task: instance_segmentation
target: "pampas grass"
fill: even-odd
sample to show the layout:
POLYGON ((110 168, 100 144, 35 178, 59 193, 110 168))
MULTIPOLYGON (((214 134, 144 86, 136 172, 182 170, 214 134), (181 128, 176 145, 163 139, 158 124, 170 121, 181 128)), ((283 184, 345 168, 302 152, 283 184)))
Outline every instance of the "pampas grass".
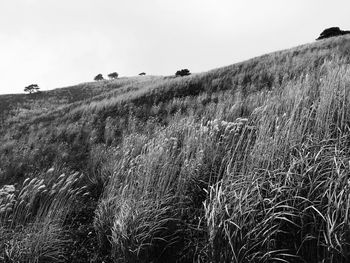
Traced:
POLYGON ((139 261, 146 257, 142 250, 148 251, 147 260, 160 260, 149 251, 158 251, 158 255, 170 247, 179 248, 173 256, 179 259, 201 260, 215 262, 319 262, 323 260, 330 262, 347 262, 349 246, 349 230, 348 215, 349 203, 348 182, 345 175, 349 172, 348 146, 349 130, 349 92, 346 86, 350 83, 348 65, 342 65, 341 61, 325 61, 322 67, 323 77, 316 80, 312 73, 287 82, 280 89, 252 94, 243 99, 249 104, 245 108, 245 116, 234 119, 242 108, 242 100, 235 100, 234 105, 220 102, 214 107, 208 107, 206 116, 216 116, 216 119, 184 115, 178 112, 169 125, 150 135, 135 133, 124 139, 114 172, 105 191, 95 218, 95 226, 102 239, 111 245, 112 256, 123 255, 122 260, 128 262, 139 261), (151 220, 164 214, 156 202, 170 200, 166 207, 174 213, 166 214, 168 220, 178 223, 164 229, 156 227, 163 219, 151 220), (155 239, 170 232, 176 242, 167 241, 168 247, 160 251, 155 239), (146 201, 153 202, 153 206, 141 206, 146 201), (143 244, 142 237, 148 240, 146 248, 143 244), (186 240, 185 235, 191 235, 192 241, 186 240), (170 192, 175 199, 166 199, 170 192))
POLYGON ((75 201, 89 193, 86 188, 94 189, 94 196, 98 201, 93 221, 98 247, 98 259, 115 262, 234 262, 238 263, 263 262, 350 262, 350 227, 349 223, 350 193, 349 179, 350 93, 350 70, 346 53, 348 37, 330 39, 253 59, 246 62, 183 78, 153 78, 142 80, 126 81, 120 90, 111 90, 87 101, 69 105, 38 115, 24 114, 8 118, 6 122, 11 129, 3 133, 4 150, 13 155, 4 154, 4 174, 18 173, 13 164, 17 160, 38 170, 52 166, 52 158, 46 159, 47 151, 53 155, 56 163, 88 172, 86 176, 77 173, 52 171, 48 174, 27 179, 14 193, 5 194, 0 201, 0 230, 5 239, 0 241, 0 246, 6 250, 1 259, 40 261, 48 255, 54 262, 64 260, 64 249, 71 240, 61 233, 65 220, 74 209, 75 201), (25 138, 15 130, 27 129, 26 125, 32 128, 25 138), (23 139, 23 150, 12 141, 16 136, 23 139), (24 119, 26 123, 16 126, 16 122, 24 119), (41 156, 38 162, 34 157, 29 156, 41 156))
POLYGON ((69 175, 61 174, 55 181, 51 178, 49 184, 45 184, 45 179, 33 178, 28 178, 24 181, 20 190, 8 196, 7 199, 2 199, 2 202, 8 203, 4 207, 11 207, 1 214, 0 225, 2 237, 0 241, 0 247, 2 251, 0 258, 6 262, 65 262, 66 258, 65 251, 66 245, 72 241, 68 239, 63 227, 65 219, 69 213, 73 208, 78 197, 88 194, 86 186, 79 186, 82 176, 78 173, 73 173, 69 175))

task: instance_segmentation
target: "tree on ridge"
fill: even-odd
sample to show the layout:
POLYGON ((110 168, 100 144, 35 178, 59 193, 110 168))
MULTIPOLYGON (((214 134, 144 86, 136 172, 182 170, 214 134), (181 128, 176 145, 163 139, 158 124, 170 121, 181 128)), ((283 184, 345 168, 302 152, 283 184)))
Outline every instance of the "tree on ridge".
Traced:
POLYGON ((180 69, 182 70, 178 70, 175 74, 175 76, 187 76, 191 74, 189 70, 187 69, 180 69))
POLYGON ((119 75, 117 72, 113 72, 113 73, 108 74, 108 77, 111 79, 117 79, 119 75))
POLYGON ((101 74, 99 74, 95 76, 94 79, 95 81, 99 81, 104 80, 103 75, 101 74))
POLYGON ((26 86, 24 89, 24 91, 29 93, 30 94, 35 93, 33 92, 38 92, 40 88, 39 87, 37 84, 33 84, 26 86))

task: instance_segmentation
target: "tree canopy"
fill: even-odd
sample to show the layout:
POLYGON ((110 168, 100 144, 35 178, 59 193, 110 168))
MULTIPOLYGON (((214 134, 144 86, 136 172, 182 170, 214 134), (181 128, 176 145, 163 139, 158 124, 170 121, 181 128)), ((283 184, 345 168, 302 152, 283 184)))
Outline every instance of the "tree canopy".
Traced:
POLYGON ((103 75, 101 74, 99 74, 95 76, 94 79, 95 81, 99 81, 104 80, 103 75))
POLYGON ((108 74, 108 77, 111 79, 117 79, 119 75, 117 72, 113 72, 113 73, 108 74))
POLYGON ((191 74, 189 70, 187 69, 180 69, 182 70, 178 70, 175 74, 175 76, 187 76, 191 74))
POLYGON ((24 91, 29 93, 30 94, 34 93, 35 92, 39 91, 40 88, 39 87, 37 84, 31 84, 27 86, 24 88, 24 91))
POLYGON ((316 40, 319 40, 328 38, 338 36, 349 34, 350 34, 350 31, 344 31, 339 28, 340 27, 332 27, 324 30, 316 40))

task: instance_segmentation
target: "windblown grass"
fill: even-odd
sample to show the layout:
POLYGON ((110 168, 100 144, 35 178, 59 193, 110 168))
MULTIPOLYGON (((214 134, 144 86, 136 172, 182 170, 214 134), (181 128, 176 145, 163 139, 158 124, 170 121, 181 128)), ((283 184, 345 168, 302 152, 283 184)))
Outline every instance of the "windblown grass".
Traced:
POLYGON ((349 189, 347 175, 349 171, 349 112, 347 108, 350 98, 348 89, 350 68, 338 60, 322 64, 323 77, 319 80, 306 74, 297 79, 287 82, 284 87, 264 93, 253 94, 245 99, 255 103, 255 108, 245 108, 248 119, 238 119, 234 122, 228 121, 241 112, 242 105, 233 105, 230 112, 226 111, 227 104, 209 106, 205 115, 218 117, 213 121, 206 121, 207 118, 177 114, 166 128, 159 128, 158 132, 148 135, 134 133, 124 139, 114 170, 95 218, 95 226, 100 235, 101 245, 110 242, 113 258, 128 262, 157 260, 161 263, 163 255, 171 255, 178 259, 219 262, 319 262, 323 260, 330 262, 347 262, 349 255, 349 189), (175 198, 162 207, 156 204, 161 200, 169 200, 168 196, 175 198), (145 247, 140 237, 152 237, 147 240, 145 247), (166 242, 159 248, 158 238, 166 242), (165 214, 165 218, 154 219, 165 214))
MULTIPOLYGON (((24 181, 20 191, 13 192, 7 196, 3 195, 1 199, 0 214, 0 230, 1 234, 0 245, 1 250, 0 259, 6 262, 66 262, 65 248, 71 242, 68 238, 64 225, 67 216, 77 203, 77 198, 88 195, 86 188, 78 185, 81 180, 82 176, 75 172, 67 177, 64 173, 55 180, 50 178, 47 186, 44 179, 33 178, 29 178, 24 181)), ((51 171, 49 175, 53 176, 51 171)))
POLYGON ((85 193, 84 185, 88 185, 90 192, 98 201, 93 222, 98 247, 96 259, 112 262, 268 262, 350 262, 350 232, 349 217, 350 195, 349 176, 350 70, 348 54, 349 37, 341 37, 271 54, 242 63, 183 78, 155 78, 126 80, 118 89, 109 89, 106 81, 106 91, 86 100, 73 103, 38 114, 31 112, 8 117, 1 132, 3 145, 0 152, 4 160, 0 167, 4 179, 22 181, 22 173, 29 174, 58 165, 85 172, 86 176, 80 178, 80 173, 73 173, 68 176, 50 175, 24 181, 20 192, 8 195, 0 205, 1 230, 7 238, 1 245, 14 260, 27 257, 40 262, 37 256, 47 253, 57 261, 64 260, 63 247, 71 240, 64 235, 56 235, 64 225, 65 218, 75 211, 74 200, 85 193), (26 242, 21 234, 28 230, 31 234, 41 223, 47 226, 35 241, 26 242), (44 252, 36 251, 32 246, 45 248, 44 252), (17 248, 30 243, 30 249, 17 248), (36 245, 41 239, 47 246, 36 245), (34 251, 22 254, 15 251, 34 251), (16 231, 23 226, 26 231, 16 231), (21 165, 14 165, 16 159, 21 165))

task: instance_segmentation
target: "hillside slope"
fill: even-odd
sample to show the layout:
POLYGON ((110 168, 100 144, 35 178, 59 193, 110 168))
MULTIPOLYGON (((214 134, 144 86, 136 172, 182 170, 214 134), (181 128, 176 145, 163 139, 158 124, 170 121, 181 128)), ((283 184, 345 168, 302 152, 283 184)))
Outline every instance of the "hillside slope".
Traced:
POLYGON ((350 37, 344 36, 274 53, 222 68, 181 78, 167 77, 139 77, 108 82, 84 84, 35 96, 0 97, 0 101, 17 101, 2 107, 0 134, 0 184, 17 184, 11 197, 0 199, 0 234, 5 237, 0 246, 6 252, 2 257, 13 261, 26 259, 46 261, 48 254, 53 261, 86 262, 88 258, 96 262, 193 262, 348 262, 350 258, 350 225, 349 220, 350 188, 348 184, 349 165, 350 37))

